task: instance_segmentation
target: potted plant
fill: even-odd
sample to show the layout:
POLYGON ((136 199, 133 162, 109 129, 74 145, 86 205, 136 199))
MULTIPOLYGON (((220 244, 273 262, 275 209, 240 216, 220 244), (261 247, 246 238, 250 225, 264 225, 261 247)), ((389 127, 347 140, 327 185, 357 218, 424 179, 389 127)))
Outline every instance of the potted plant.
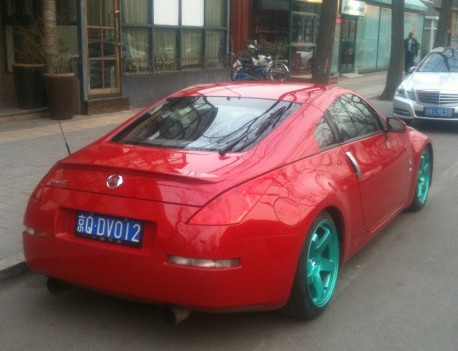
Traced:
POLYGON ((48 106, 50 117, 54 119, 69 119, 73 117, 74 111, 75 79, 75 74, 71 72, 71 57, 68 53, 63 44, 58 38, 56 20, 56 7, 55 0, 43 0, 43 25, 44 49, 47 72, 44 74, 48 106))
POLYGON ((17 46, 15 50, 16 63, 12 66, 15 78, 18 106, 26 109, 42 107, 47 103, 50 117, 54 119, 68 119, 73 117, 76 88, 75 74, 71 70, 72 57, 63 43, 58 37, 56 15, 56 5, 55 0, 42 0, 42 18, 29 18, 27 25, 18 25, 14 27, 14 35, 17 40, 17 46))

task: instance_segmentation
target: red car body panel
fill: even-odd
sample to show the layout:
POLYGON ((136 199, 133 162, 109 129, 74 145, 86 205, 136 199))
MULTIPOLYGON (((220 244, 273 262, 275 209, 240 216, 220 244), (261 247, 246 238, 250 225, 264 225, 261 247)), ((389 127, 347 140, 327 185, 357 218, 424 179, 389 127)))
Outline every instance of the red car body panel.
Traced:
POLYGON ((308 229, 316 216, 325 209, 332 213, 341 234, 341 264, 345 262, 413 200, 419 156, 429 142, 428 138, 408 127, 405 133, 381 133, 325 150, 320 149, 313 135, 313 128, 337 95, 348 92, 344 89, 300 84, 273 84, 245 83, 198 86, 179 92, 173 96, 237 96, 277 99, 303 103, 301 109, 254 147, 246 152, 221 155, 216 152, 193 151, 126 145, 110 141, 124 126, 142 115, 143 111, 108 135, 61 161, 48 173, 31 196, 24 219, 25 226, 36 229, 36 235, 23 234, 25 256, 29 267, 46 275, 106 293, 162 304, 171 304, 198 310, 225 311, 278 308, 285 304, 289 297, 300 252, 308 229), (75 235, 78 211, 144 221, 142 244, 139 248, 86 239, 75 235), (216 198, 249 183, 270 185, 240 223, 227 225, 190 224, 190 219, 216 198), (240 266, 216 269, 181 266, 169 263, 170 256, 210 259, 240 259, 240 266), (107 177, 121 173, 125 182, 113 190, 106 186, 107 177), (361 166, 360 180, 346 157, 347 150, 351 152, 361 166))

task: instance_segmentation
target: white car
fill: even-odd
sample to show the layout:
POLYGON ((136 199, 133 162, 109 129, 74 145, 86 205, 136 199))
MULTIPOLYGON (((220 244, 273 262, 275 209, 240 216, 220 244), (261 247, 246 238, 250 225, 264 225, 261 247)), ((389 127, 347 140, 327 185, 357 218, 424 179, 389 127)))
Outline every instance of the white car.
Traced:
POLYGON ((430 52, 417 66, 410 69, 409 75, 400 85, 397 89, 395 94, 393 106, 393 115, 404 120, 408 124, 416 120, 447 120, 458 121, 458 52, 453 48, 437 48, 430 52))

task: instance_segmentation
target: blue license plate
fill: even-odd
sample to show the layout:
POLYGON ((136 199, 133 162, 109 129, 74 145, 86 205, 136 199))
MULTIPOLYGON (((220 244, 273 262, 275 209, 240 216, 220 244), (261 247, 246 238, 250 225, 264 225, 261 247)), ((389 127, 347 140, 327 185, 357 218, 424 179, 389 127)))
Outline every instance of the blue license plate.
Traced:
POLYGON ((425 116, 436 117, 451 117, 453 114, 455 109, 451 108, 431 107, 426 107, 424 110, 425 116))
POLYGON ((76 223, 76 235, 82 237, 119 244, 136 247, 140 247, 143 231, 143 222, 141 221, 100 215, 92 213, 82 212, 78 212, 76 223))

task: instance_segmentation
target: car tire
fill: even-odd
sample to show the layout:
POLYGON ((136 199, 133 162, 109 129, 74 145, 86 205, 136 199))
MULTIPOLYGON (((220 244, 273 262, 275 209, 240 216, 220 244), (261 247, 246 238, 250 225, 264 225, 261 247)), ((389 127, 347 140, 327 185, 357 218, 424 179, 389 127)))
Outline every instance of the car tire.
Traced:
POLYGON ((421 210, 424 206, 426 202, 429 193, 429 189, 431 184, 432 172, 432 164, 431 153, 430 148, 426 147, 422 154, 420 158, 417 174, 417 178, 415 186, 415 192, 413 200, 408 210, 417 211, 421 210))
POLYGON ((311 319, 316 317, 325 309, 332 297, 336 286, 339 270, 339 239, 337 229, 331 216, 326 212, 322 212, 314 221, 309 231, 301 252, 291 293, 289 300, 284 310, 288 315, 302 319, 311 319))

